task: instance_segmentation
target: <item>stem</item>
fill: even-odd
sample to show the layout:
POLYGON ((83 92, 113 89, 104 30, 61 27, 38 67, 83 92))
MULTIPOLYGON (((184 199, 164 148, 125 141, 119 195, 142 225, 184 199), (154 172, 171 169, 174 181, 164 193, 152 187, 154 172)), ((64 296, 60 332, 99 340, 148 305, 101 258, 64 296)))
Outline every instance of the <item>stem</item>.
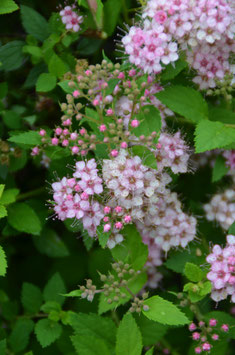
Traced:
POLYGON ((18 201, 28 199, 28 198, 36 196, 41 194, 46 191, 44 187, 43 188, 39 188, 25 193, 19 194, 17 198, 15 199, 18 201))

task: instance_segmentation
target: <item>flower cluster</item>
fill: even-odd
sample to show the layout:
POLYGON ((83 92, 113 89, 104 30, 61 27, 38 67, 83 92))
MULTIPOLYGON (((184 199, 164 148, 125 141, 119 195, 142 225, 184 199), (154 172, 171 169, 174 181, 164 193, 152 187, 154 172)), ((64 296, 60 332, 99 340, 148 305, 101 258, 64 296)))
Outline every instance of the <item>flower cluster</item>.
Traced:
POLYGON ((218 221, 222 228, 226 230, 230 227, 230 226, 235 220, 235 192, 233 188, 224 191, 223 193, 217 194, 211 199, 210 203, 204 205, 204 209, 206 213, 206 218, 210 221, 214 221, 212 220, 218 221))
POLYGON ((213 286, 211 296, 213 300, 217 302, 221 300, 226 299, 228 295, 231 295, 231 301, 235 304, 235 235, 227 235, 227 244, 225 248, 221 248, 219 245, 215 245, 212 250, 212 253, 208 255, 206 260, 211 266, 209 273, 207 274, 207 278, 211 281, 213 286))
POLYGON ((83 16, 79 16, 74 10, 73 12, 73 7, 69 6, 65 6, 65 8, 60 11, 60 14, 62 22, 65 24, 67 30, 70 30, 74 32, 78 32, 80 29, 80 25, 83 21, 83 16))
POLYGON ((167 64, 175 62, 178 58, 179 49, 186 50, 187 59, 192 68, 197 71, 197 76, 193 79, 199 85, 201 89, 212 88, 216 87, 216 80, 222 80, 228 74, 233 73, 233 68, 229 61, 230 54, 235 52, 234 30, 235 32, 234 10, 230 1, 213 0, 213 1, 202 0, 198 1, 181 0, 177 2, 173 0, 149 0, 142 14, 141 22, 139 26, 132 26, 127 35, 123 37, 122 42, 125 51, 129 56, 129 61, 146 72, 151 73, 159 73, 167 64))
POLYGON ((228 151, 224 151, 223 156, 225 157, 227 166, 232 170, 235 170, 235 150, 226 150, 228 151))
POLYGON ((93 200, 93 196, 96 194, 101 194, 103 191, 102 180, 97 173, 97 166, 95 160, 91 159, 86 163, 82 161, 76 163, 76 170, 72 178, 68 179, 65 176, 62 180, 52 184, 54 204, 54 210, 58 218, 63 221, 68 218, 74 218, 78 220, 82 219, 83 226, 93 238, 96 234, 96 229, 104 215, 102 207, 99 202, 93 200))
POLYGON ((203 352, 210 352, 213 347, 214 342, 218 341, 220 337, 218 333, 226 333, 229 331, 229 327, 227 324, 223 324, 219 326, 218 321, 218 320, 214 318, 209 319, 209 320, 207 325, 204 321, 199 321, 198 326, 194 323, 190 323, 189 328, 190 332, 192 332, 192 339, 198 343, 194 349, 194 350, 196 354, 200 354, 203 352))

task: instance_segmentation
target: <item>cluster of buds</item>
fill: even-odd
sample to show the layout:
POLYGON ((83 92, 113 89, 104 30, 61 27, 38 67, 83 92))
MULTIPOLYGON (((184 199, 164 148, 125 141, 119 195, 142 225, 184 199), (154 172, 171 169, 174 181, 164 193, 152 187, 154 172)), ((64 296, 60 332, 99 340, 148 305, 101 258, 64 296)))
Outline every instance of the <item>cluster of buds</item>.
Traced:
POLYGON ((132 313, 136 312, 137 313, 141 313, 142 310, 147 311, 149 310, 149 306, 144 304, 144 300, 148 297, 148 293, 144 293, 141 300, 139 297, 135 297, 133 301, 129 310, 132 313))
POLYGON ((10 147, 10 146, 6 141, 0 140, 0 163, 3 165, 8 165, 11 157, 17 158, 21 157, 21 150, 17 147, 10 147))
POLYGON ((80 286, 80 290, 82 291, 81 297, 85 299, 85 297, 88 301, 92 302, 95 294, 96 294, 96 286, 92 284, 92 280, 91 279, 87 279, 89 280, 86 280, 86 286, 80 286))
POLYGON ((210 352, 213 346, 213 343, 219 340, 220 336, 219 336, 218 332, 226 333, 229 331, 229 327, 227 324, 223 324, 219 327, 218 321, 214 318, 210 318, 208 324, 207 324, 203 321, 199 321, 198 326, 194 323, 189 324, 189 329, 192 334, 192 340, 197 341, 197 345, 194 349, 195 353, 199 354, 203 352, 210 352))

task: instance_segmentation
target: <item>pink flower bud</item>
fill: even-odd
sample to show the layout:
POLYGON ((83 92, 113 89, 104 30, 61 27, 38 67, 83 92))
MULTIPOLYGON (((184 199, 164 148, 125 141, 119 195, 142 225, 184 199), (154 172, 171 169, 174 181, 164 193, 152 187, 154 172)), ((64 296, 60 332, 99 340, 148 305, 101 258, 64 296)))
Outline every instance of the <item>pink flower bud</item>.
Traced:
POLYGON ((216 341, 219 339, 219 335, 217 334, 213 334, 212 337, 213 340, 216 341))
POLYGON ((81 93, 77 90, 76 89, 73 93, 73 97, 77 98, 80 94, 81 93))
POLYGON ((87 152, 86 150, 82 150, 81 153, 82 156, 84 156, 88 153, 87 152))
POLYGON ((211 349, 211 344, 210 344, 207 342, 206 342, 202 344, 202 349, 205 351, 210 351, 211 349))
POLYGON ((44 129, 40 129, 39 134, 41 135, 39 136, 43 136, 42 137, 46 135, 46 131, 44 129))
POLYGON ((199 323, 199 327, 203 327, 205 324, 205 322, 204 321, 200 321, 199 323))
POLYGON ((51 139, 52 146, 53 145, 58 145, 59 140, 57 140, 59 139, 55 137, 51 139))
POLYGON ((120 72, 118 76, 118 79, 124 79, 125 78, 125 74, 122 72, 120 72))
POLYGON ((161 10, 159 12, 158 10, 154 16, 155 21, 160 24, 163 24, 167 19, 167 13, 165 11, 161 10))
POLYGON ((106 131, 107 127, 106 129, 106 125, 103 124, 99 126, 100 133, 101 132, 102 132, 106 131))
POLYGON ((106 215, 103 219, 104 222, 108 222, 109 221, 109 217, 107 216, 106 215))
POLYGON ((31 155, 34 156, 38 155, 39 153, 39 148, 38 147, 34 147, 33 149, 32 147, 31 155))
POLYGON ((132 77, 136 75, 136 73, 135 69, 131 69, 128 74, 129 74, 130 77, 132 77))
POLYGON ((86 132, 86 129, 85 128, 81 128, 83 129, 80 129, 79 133, 81 133, 79 134, 83 136, 86 132))
POLYGON ((111 228, 111 225, 109 224, 105 224, 103 230, 104 232, 108 232, 111 228))
POLYGON ((128 146, 126 142, 122 142, 121 144, 121 148, 126 149, 127 147, 128 146))
POLYGON ((94 99, 93 102, 93 103, 94 106, 98 106, 99 104, 99 100, 98 99, 94 99))
POLYGON ((104 209, 104 213, 106 214, 110 213, 111 209, 109 206, 105 206, 104 209))
POLYGON ((120 222, 116 222, 115 224, 115 228, 120 230, 121 228, 122 230, 123 224, 120 222))
POLYGON ((221 330, 225 331, 223 332, 228 332, 229 330, 229 326, 227 324, 223 324, 221 327, 221 330))
POLYGON ((116 212, 118 213, 122 212, 122 207, 118 206, 116 206, 115 209, 116 212))
POLYGON ((60 135, 62 133, 62 129, 59 127, 55 129, 55 133, 56 135, 60 135))
POLYGON ((189 330, 192 331, 196 330, 197 327, 196 326, 194 323, 191 323, 189 326, 189 330))
POLYGON ((196 354, 200 354, 202 351, 203 350, 199 347, 196 347, 194 350, 196 354))
POLYGON ((118 151, 114 149, 114 150, 111 151, 111 156, 113 157, 117 157, 118 155, 118 151))
POLYGON ((70 139, 72 140, 76 140, 78 136, 79 135, 75 132, 73 132, 72 134, 71 132, 70 139))
POLYGON ((113 100, 113 96, 112 95, 108 95, 104 98, 104 102, 107 104, 112 102, 113 100))
POLYGON ((73 146, 72 149, 71 149, 73 154, 77 154, 79 151, 79 147, 77 146, 73 146))
POLYGON ((62 142, 62 146, 68 146, 69 142, 67 139, 64 139, 62 142))
POLYGON ((161 143, 157 143, 156 147, 158 148, 156 149, 161 149, 162 146, 161 143))
POLYGON ((193 340, 199 340, 200 338, 200 333, 198 332, 194 332, 192 335, 193 340))
POLYGON ((217 324, 217 320, 213 318, 209 320, 209 325, 212 326, 216 326, 217 324))
POLYGON ((88 77, 89 76, 92 74, 92 71, 90 70, 86 70, 85 73, 88 77))
POLYGON ((106 112, 107 116, 111 116, 115 113, 114 112, 113 110, 109 108, 109 110, 108 108, 106 112))
POLYGON ((130 215, 126 215, 124 218, 124 222, 126 223, 130 223, 131 221, 132 220, 130 215))
POLYGON ((66 135, 64 136, 69 135, 69 130, 67 128, 63 130, 63 135, 66 135))

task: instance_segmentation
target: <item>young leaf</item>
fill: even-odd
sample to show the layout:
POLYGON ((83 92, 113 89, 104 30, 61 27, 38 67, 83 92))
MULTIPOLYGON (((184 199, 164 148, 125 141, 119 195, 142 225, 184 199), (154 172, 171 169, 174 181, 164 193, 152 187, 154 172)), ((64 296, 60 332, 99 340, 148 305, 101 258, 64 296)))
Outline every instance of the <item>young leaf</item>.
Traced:
POLYGON ((36 286, 30 283, 25 282, 23 285, 22 289, 21 298, 24 309, 28 312, 33 314, 38 312, 40 309, 42 302, 42 294, 39 288, 36 286))
POLYGON ((217 156, 214 167, 213 166, 212 175, 212 182, 216 182, 220 180, 222 177, 226 175, 229 170, 225 163, 225 159, 221 156, 217 156))
POLYGON ((12 350, 16 353, 23 351, 27 346, 28 344, 30 335, 33 330, 34 326, 34 322, 32 320, 28 319, 18 319, 15 324, 9 338, 9 342, 12 350))
POLYGON ((144 301, 144 305, 146 305, 150 308, 146 311, 142 311, 145 316, 151 320, 157 321, 158 322, 162 324, 173 325, 184 325, 189 323, 190 322, 183 312, 180 311, 177 306, 176 306, 172 303, 164 299, 159 296, 154 296, 144 301))
POLYGON ((59 324, 48 319, 41 319, 36 323, 35 330, 36 337, 42 347, 44 348, 50 345, 56 340, 59 338, 62 332, 62 326, 59 324))
POLYGON ((36 91, 39 92, 48 92, 54 89, 56 85, 56 76, 50 73, 42 73, 38 78, 36 84, 36 91))
POLYGON ((48 282, 44 289, 43 293, 43 297, 45 301, 53 301, 57 302, 62 305, 63 304, 65 299, 65 298, 61 295, 66 293, 66 291, 64 283, 59 273, 55 273, 48 282))
POLYGON ((78 289, 79 290, 74 290, 66 294, 63 294, 64 297, 81 297, 82 291, 78 289))
POLYGON ((119 327, 117 331, 116 350, 116 355, 140 355, 142 351, 142 339, 140 331, 132 315, 127 313, 128 314, 125 314, 122 320, 119 325, 119 327))
POLYGON ((8 211, 8 221, 10 225, 18 231, 27 233, 35 235, 39 235, 41 230, 41 223, 37 215, 33 209, 28 205, 25 203, 16 203, 14 204, 9 206, 8 211))
POLYGON ((235 128, 227 127, 223 123, 219 122, 213 122, 206 120, 198 123, 195 132, 195 143, 196 153, 200 153, 217 148, 222 148, 234 142, 235 140, 235 128))
POLYGON ((171 86, 167 88, 155 95, 160 101, 173 111, 191 121, 194 123, 196 123, 202 120, 206 120, 208 117, 208 109, 206 101, 203 98, 201 94, 197 91, 191 88, 182 86, 171 86))
POLYGON ((48 66, 49 72, 53 75, 57 77, 60 77, 64 75, 69 69, 68 67, 58 55, 54 53, 51 57, 49 61, 48 66))
POLYGON ((100 339, 93 336, 87 336, 89 335, 84 336, 80 335, 76 334, 78 335, 71 336, 71 340, 73 344, 77 354, 82 355, 110 355, 110 351, 106 345, 105 342, 100 339))
POLYGON ((0 9, 0 15, 2 14, 6 14, 11 13, 19 9, 18 5, 12 0, 1 0, 0 9))
POLYGON ((49 35, 49 27, 48 23, 43 16, 36 11, 30 7, 23 5, 21 5, 21 13, 22 23, 24 28, 28 34, 30 34, 40 41, 44 41, 49 35))
POLYGON ((14 41, 8 42, 8 43, 0 47, 0 61, 1 63, 0 70, 10 71, 18 69, 23 63, 24 57, 23 52, 22 54, 22 49, 25 43, 26 42, 16 40, 14 41))
POLYGON ((0 199, 0 204, 7 205, 15 202, 16 200, 16 198, 20 191, 19 190, 19 189, 14 188, 12 189, 8 189, 4 191, 1 198, 0 199))
POLYGON ((4 251, 2 247, 0 245, 0 276, 5 276, 6 272, 7 266, 6 256, 4 251))
POLYGON ((7 210, 8 209, 4 208, 6 207, 0 204, 0 219, 6 217, 8 215, 7 210))
POLYGON ((187 278, 191 281, 193 282, 197 282, 201 281, 203 277, 203 273, 201 269, 196 265, 192 263, 188 262, 187 262, 184 269, 184 273, 187 278))
POLYGON ((23 132, 9 138, 8 141, 18 144, 30 145, 32 146, 37 145, 41 143, 41 138, 38 132, 33 131, 29 131, 27 132, 23 132))
POLYGON ((110 350, 114 349, 115 343, 116 327, 114 323, 110 318, 106 317, 102 317, 94 313, 87 314, 83 313, 76 313, 70 312, 68 323, 73 329, 75 333, 85 337, 86 336, 90 336, 105 341, 105 343, 110 350))

